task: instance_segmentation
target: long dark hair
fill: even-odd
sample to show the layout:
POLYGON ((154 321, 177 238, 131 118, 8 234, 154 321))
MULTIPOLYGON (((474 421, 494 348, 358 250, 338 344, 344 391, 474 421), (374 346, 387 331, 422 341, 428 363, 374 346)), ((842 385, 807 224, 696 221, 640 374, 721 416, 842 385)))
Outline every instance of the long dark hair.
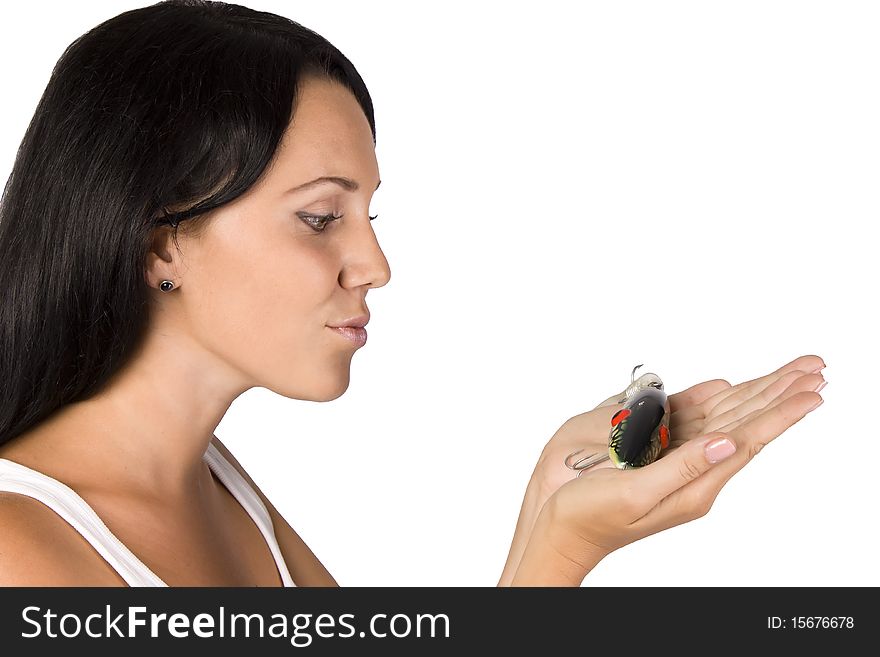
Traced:
POLYGON ((147 330, 149 292, 143 271, 153 229, 165 223, 195 233, 211 218, 208 213, 245 193, 269 166, 292 116, 301 76, 314 73, 343 83, 361 104, 376 140, 372 101, 363 80, 349 60, 322 36, 287 18, 233 4, 200 0, 168 0, 121 14, 102 23, 71 43, 58 61, 23 138, 0 204, 0 445, 12 439, 68 403, 86 399, 99 391, 136 350, 147 330))

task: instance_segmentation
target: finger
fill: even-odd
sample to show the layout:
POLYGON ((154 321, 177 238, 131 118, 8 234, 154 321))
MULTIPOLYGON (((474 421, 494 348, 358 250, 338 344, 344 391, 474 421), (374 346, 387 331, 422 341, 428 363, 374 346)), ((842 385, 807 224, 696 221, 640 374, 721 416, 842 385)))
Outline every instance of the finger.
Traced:
MULTIPOLYGON (((765 410, 775 407, 786 399, 800 392, 816 391, 817 382, 825 381, 820 374, 808 374, 796 379, 766 405, 756 404, 751 411, 742 415, 731 412, 727 417, 730 421, 722 425, 720 416, 718 421, 697 420, 686 425, 677 427, 675 431, 670 430, 669 448, 675 447, 697 436, 714 431, 728 433, 741 424, 752 419, 765 410)), ((774 388, 782 387, 774 384, 774 388)))
POLYGON ((670 431, 678 434, 677 438, 686 438, 716 430, 735 419, 737 409, 752 400, 750 408, 740 415, 744 415, 755 410, 761 399, 773 399, 799 377, 807 375, 799 369, 782 375, 778 378, 770 381, 766 387, 745 388, 738 394, 721 403, 731 406, 728 411, 715 413, 719 408, 714 409, 705 416, 692 414, 690 419, 686 421, 679 419, 674 425, 670 421, 670 431), (736 406, 728 400, 739 399, 740 403, 736 406), (751 397, 747 397, 748 391, 753 393, 751 397), (716 421, 723 416, 723 421, 716 421))
POLYGON ((781 380, 787 377, 795 377, 810 373, 802 370, 789 370, 781 373, 772 373, 755 380, 735 391, 715 400, 708 400, 704 406, 706 419, 712 419, 734 408, 743 402, 761 393, 781 380))
MULTIPOLYGON (((702 405, 703 417, 710 419, 731 409, 744 399, 747 399, 764 389, 788 373, 794 371, 801 371, 808 374, 815 369, 824 367, 824 362, 817 356, 808 355, 800 357, 782 366, 775 371, 761 377, 740 383, 704 401, 702 405)), ((682 419, 692 420, 696 413, 691 417, 682 419)))
POLYGON ((669 395, 670 409, 671 413, 678 412, 686 408, 700 404, 710 397, 725 389, 730 387, 730 383, 722 379, 715 379, 696 384, 682 391, 669 395))
MULTIPOLYGON (((729 395, 737 395, 740 399, 743 394, 748 395, 747 390, 760 390, 790 372, 799 370, 805 373, 811 373, 815 370, 825 368, 825 363, 820 357, 813 355, 808 355, 799 357, 768 374, 733 386, 721 399, 713 399, 707 400, 707 415, 712 407, 711 404, 726 400, 729 395)), ((722 411, 728 410, 730 406, 722 406, 722 411)))
POLYGON ((788 399, 793 396, 803 392, 815 392, 814 388, 804 384, 800 381, 796 381, 784 391, 780 395, 764 408, 756 410, 722 427, 719 427, 713 430, 729 433, 737 427, 754 419, 763 412, 774 408, 788 399))
MULTIPOLYGON (((794 370, 800 370, 806 373, 825 366, 824 362, 820 357, 813 355, 801 356, 786 364, 766 376, 743 382, 733 386, 722 379, 715 379, 711 383, 720 384, 718 388, 707 397, 691 404, 684 403, 676 405, 672 398, 676 395, 670 396, 670 412, 682 411, 682 415, 677 418, 671 418, 670 429, 674 428, 674 424, 686 424, 700 417, 706 418, 711 410, 731 394, 735 394, 754 385, 765 385, 774 381, 787 372, 794 370)), ((718 410, 725 411, 731 407, 727 406, 718 410)))
POLYGON ((700 416, 692 419, 691 421, 685 423, 673 417, 670 420, 669 426, 670 434, 670 445, 681 443, 700 437, 708 432, 702 430, 706 424, 705 418, 700 416))
MULTIPOLYGON (((728 458, 721 461, 687 484, 674 491, 641 518, 630 526, 641 537, 705 515, 710 509, 722 487, 735 474, 739 471, 766 445, 808 414, 814 405, 823 398, 816 392, 799 392, 771 408, 765 409, 727 434, 716 433, 712 435, 726 435, 736 444, 736 451, 728 458)), ((690 449, 693 444, 703 445, 706 441, 696 440, 677 449, 676 453, 690 449)), ((667 457, 663 456, 654 463, 660 463, 667 457)))
POLYGON ((798 392, 814 391, 825 381, 821 373, 811 374, 803 374, 798 370, 783 375, 780 379, 750 398, 744 401, 732 409, 706 422, 703 431, 707 432, 721 430, 728 431, 738 425, 738 421, 766 408, 771 407, 798 392))
POLYGON ((798 369, 812 373, 816 370, 820 370, 826 367, 824 360, 819 355, 805 355, 799 357, 783 366, 776 371, 781 372, 786 372, 794 369, 798 369))
POLYGON ((694 482, 693 489, 686 493, 691 499, 690 504, 704 505, 704 512, 708 511, 721 488, 768 444, 812 411, 817 401, 821 401, 821 396, 814 392, 801 392, 762 412, 758 412, 748 421, 728 434, 737 442, 738 450, 736 455, 707 475, 705 481, 694 482))
POLYGON ((678 427, 704 418, 703 403, 709 398, 730 387, 730 383, 722 379, 715 379, 698 384, 678 393, 669 396, 670 410, 669 426, 670 430, 674 430, 678 427))
POLYGON ((725 470, 736 471, 763 449, 768 444, 801 419, 823 401, 821 395, 812 391, 796 393, 778 404, 759 413, 730 432, 741 451, 735 463, 725 464, 725 470))
POLYGON ((733 440, 724 434, 716 433, 688 443, 673 451, 666 451, 662 457, 644 467, 623 471, 634 481, 629 484, 631 508, 636 514, 635 523, 647 514, 653 513, 664 500, 683 487, 698 478, 723 460, 730 457, 736 451, 736 445, 733 440))

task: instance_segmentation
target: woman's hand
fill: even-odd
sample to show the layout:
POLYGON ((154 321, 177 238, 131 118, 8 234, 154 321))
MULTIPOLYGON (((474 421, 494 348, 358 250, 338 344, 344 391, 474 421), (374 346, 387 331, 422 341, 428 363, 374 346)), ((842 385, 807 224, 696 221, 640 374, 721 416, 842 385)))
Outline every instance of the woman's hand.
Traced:
MULTIPOLYGON (((817 371, 825 366, 818 356, 809 355, 800 357, 765 376, 732 386, 723 379, 706 381, 670 396, 670 444, 656 463, 669 459, 661 466, 619 471, 608 461, 595 465, 578 478, 563 462, 567 455, 583 447, 585 455, 606 451, 611 418, 621 405, 617 403, 623 393, 610 397, 593 410, 569 419, 545 446, 527 489, 510 552, 499 585, 507 585, 511 583, 533 534, 540 515, 544 515, 542 532, 552 528, 558 544, 561 527, 571 525, 570 491, 575 491, 579 501, 604 499, 606 504, 622 490, 605 484, 610 481, 620 482, 625 493, 630 494, 632 482, 641 482, 646 473, 633 480, 631 475, 640 472, 648 473, 674 467, 676 459, 692 458, 677 464, 681 467, 692 465, 694 455, 690 453, 712 440, 714 432, 730 433, 739 428, 734 441, 738 446, 737 468, 721 481, 708 502, 710 506, 721 486, 765 445, 806 413, 798 414, 802 408, 822 399, 813 392, 825 379, 817 371), (756 421, 768 414, 778 422, 791 421, 770 436, 764 424, 758 432, 756 421), (543 508, 554 497, 551 510, 543 514, 543 508), (627 475, 626 483, 618 475, 627 475), (576 480, 590 483, 575 484, 576 480)), ((617 540, 601 534, 593 536, 576 525, 561 533, 570 536, 592 537, 596 544, 581 557, 586 564, 591 557, 604 554, 640 537, 633 533, 612 531, 617 540)), ((599 526, 609 527, 582 508, 579 516, 583 522, 597 522, 599 526)), ((700 497, 698 506, 689 510, 702 516, 706 499, 700 497)), ((670 504, 681 504, 680 497, 674 502, 665 502, 664 510, 670 504)), ((663 528, 655 521, 653 533, 663 528)), ((652 499, 657 490, 652 493, 640 493, 652 499)), ((689 517, 672 524, 684 523, 689 517)), ((583 547, 592 542, 586 538, 583 547)))
MULTIPOLYGON (((700 383, 668 397, 670 405, 670 449, 714 431, 727 431, 743 420, 746 415, 760 411, 799 392, 814 391, 825 380, 819 370, 826 365, 819 356, 810 355, 797 358, 768 375, 732 386, 726 380, 716 379, 700 383)), ((564 457, 583 447, 582 455, 607 452, 611 418, 624 404, 616 402, 624 396, 622 392, 607 399, 594 410, 569 418, 545 446, 533 476, 538 476, 544 502, 564 483, 576 476, 576 472, 564 465, 564 457)), ((589 469, 615 468, 609 460, 589 469)))

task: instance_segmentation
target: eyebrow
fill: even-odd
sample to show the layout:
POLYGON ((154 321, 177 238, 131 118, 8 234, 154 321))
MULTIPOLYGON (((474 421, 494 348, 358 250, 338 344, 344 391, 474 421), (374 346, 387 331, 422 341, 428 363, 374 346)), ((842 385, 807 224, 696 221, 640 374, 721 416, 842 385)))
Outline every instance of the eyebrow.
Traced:
MULTIPOLYGON (((349 178, 337 176, 323 176, 289 189, 286 193, 290 193, 305 190, 321 184, 334 183, 342 187, 347 191, 357 191, 360 186, 358 182, 349 178)), ((381 184, 381 179, 375 188, 378 189, 381 184)))

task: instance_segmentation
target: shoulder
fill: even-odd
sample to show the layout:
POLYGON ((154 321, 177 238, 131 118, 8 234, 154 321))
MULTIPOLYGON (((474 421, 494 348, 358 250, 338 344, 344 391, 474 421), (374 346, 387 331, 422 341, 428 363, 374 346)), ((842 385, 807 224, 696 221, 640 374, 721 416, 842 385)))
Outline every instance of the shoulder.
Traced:
POLYGON ((231 453, 215 435, 211 440, 218 450, 242 475, 262 500, 269 512, 278 542, 294 583, 298 586, 338 586, 338 584, 320 561, 301 538, 281 515, 231 453))
POLYGON ((44 587, 101 586, 126 586, 125 582, 78 532, 53 510, 41 502, 26 495, 0 491, 0 563, 0 586, 44 587))

